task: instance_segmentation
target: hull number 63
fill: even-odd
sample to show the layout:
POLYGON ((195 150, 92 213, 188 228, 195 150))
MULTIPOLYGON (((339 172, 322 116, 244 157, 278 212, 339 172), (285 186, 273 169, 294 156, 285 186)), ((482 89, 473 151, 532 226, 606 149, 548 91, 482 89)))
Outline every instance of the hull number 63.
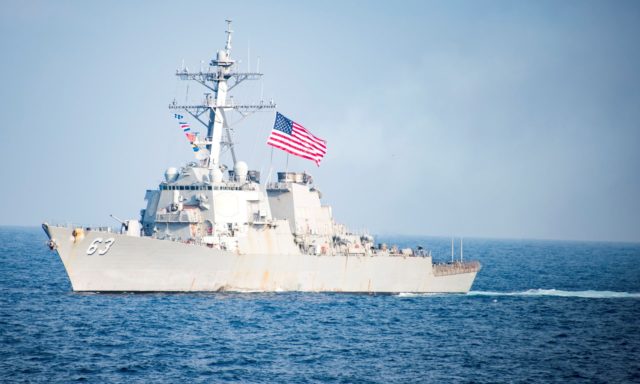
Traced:
POLYGON ((99 255, 105 255, 116 240, 113 238, 109 238, 105 240, 101 238, 95 238, 87 250, 87 255, 93 255, 97 251, 99 255))

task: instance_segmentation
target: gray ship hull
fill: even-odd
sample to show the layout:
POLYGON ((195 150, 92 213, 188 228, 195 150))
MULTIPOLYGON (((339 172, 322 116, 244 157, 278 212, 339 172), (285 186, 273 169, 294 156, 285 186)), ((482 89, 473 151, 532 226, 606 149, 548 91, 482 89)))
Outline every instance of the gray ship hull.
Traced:
POLYGON ((433 265, 431 257, 388 255, 365 256, 353 255, 320 256, 295 254, 255 254, 243 255, 204 246, 143 237, 133 237, 110 232, 84 231, 81 236, 74 236, 72 228, 45 225, 44 229, 51 240, 64 265, 74 291, 180 292, 201 291, 274 292, 282 291, 395 293, 404 292, 429 293, 465 293, 469 291, 480 266, 472 263, 452 266, 433 265), (92 244, 99 245, 91 250, 92 244))

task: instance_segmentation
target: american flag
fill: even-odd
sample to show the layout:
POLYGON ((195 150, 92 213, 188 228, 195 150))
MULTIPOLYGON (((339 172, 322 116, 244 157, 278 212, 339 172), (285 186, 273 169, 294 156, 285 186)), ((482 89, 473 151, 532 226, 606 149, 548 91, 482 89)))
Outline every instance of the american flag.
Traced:
POLYGON ((326 153, 326 141, 313 135, 301 125, 289 119, 277 112, 274 126, 267 140, 267 144, 299 157, 314 161, 318 166, 323 157, 326 153))

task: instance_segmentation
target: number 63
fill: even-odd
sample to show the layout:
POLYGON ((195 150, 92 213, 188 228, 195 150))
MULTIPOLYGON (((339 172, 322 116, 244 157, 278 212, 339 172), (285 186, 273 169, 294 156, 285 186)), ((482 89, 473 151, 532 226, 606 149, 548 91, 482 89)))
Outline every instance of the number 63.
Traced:
POLYGON ((115 239, 113 238, 109 238, 105 240, 101 238, 95 238, 87 250, 87 254, 89 255, 93 255, 98 249, 99 245, 103 244, 104 248, 98 251, 98 255, 105 255, 109 250, 115 241, 115 239))

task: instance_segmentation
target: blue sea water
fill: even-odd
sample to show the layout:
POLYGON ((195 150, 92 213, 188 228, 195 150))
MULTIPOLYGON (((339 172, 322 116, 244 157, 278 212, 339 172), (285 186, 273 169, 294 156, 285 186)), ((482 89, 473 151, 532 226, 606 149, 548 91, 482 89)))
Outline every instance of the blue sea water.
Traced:
MULTIPOLYGON (((45 236, 39 228, 0 228, 0 381, 5 382, 235 382, 369 382, 373 383, 408 382, 640 382, 640 244, 465 239, 464 257, 477 259, 484 265, 469 295, 422 295, 308 294, 298 293, 96 294, 73 293, 60 260, 45 247, 45 236)), ((451 256, 449 239, 396 237, 382 240, 401 245, 422 245, 433 250, 435 259, 446 260, 451 256)))

